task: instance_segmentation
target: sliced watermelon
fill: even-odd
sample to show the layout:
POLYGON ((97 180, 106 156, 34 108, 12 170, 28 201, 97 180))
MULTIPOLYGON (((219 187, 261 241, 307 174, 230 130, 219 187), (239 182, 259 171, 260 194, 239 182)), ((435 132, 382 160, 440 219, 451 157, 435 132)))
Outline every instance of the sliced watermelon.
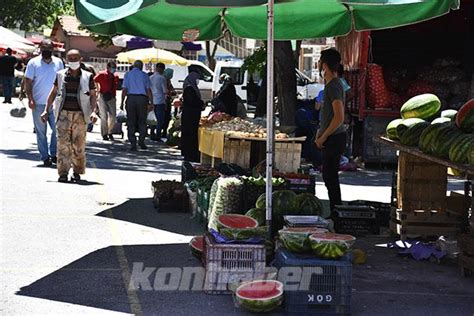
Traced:
POLYGON ((281 305, 283 298, 283 283, 273 280, 258 280, 245 283, 239 286, 236 291, 236 298, 239 305, 251 312, 269 312, 281 305))
POLYGON ((218 216, 218 227, 221 228, 246 229, 249 228, 255 228, 258 226, 258 222, 256 220, 249 216, 237 214, 225 214, 218 216))
POLYGON ((192 254, 199 258, 201 258, 204 246, 204 237, 202 236, 196 236, 192 238, 189 244, 192 254))
POLYGON ((293 252, 302 253, 311 251, 311 246, 309 238, 310 234, 321 233, 325 233, 328 231, 325 229, 312 228, 298 227, 292 228, 286 228, 279 231, 279 238, 285 248, 293 252))
POLYGON ((312 250, 319 257, 326 259, 338 259, 344 255, 354 243, 356 238, 354 236, 341 234, 329 233, 315 233, 317 234, 312 234, 309 238, 312 250))

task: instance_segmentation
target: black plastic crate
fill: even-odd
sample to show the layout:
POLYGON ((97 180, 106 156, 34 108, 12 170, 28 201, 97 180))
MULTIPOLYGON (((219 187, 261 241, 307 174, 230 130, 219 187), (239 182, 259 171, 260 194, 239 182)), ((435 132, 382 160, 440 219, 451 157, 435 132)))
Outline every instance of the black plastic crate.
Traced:
POLYGON ((337 233, 350 234, 356 236, 362 236, 374 234, 379 234, 380 228, 376 216, 376 211, 373 207, 364 205, 336 205, 335 210, 334 226, 337 233))
POLYGON ((274 266, 280 269, 279 280, 285 285, 285 311, 289 314, 298 313, 306 315, 318 314, 346 314, 350 313, 352 286, 352 269, 351 256, 347 255, 338 260, 327 260, 315 258, 313 255, 303 255, 293 253, 283 248, 278 248, 276 254, 274 266), (288 269, 284 273, 282 268, 287 269, 291 267, 300 268, 301 278, 299 281, 295 280, 295 274, 288 276, 288 269), (287 275, 290 279, 285 279, 287 275))
POLYGON ((285 176, 286 181, 287 179, 286 189, 289 190, 293 191, 298 194, 301 193, 310 193, 314 194, 316 193, 315 189, 316 179, 314 175, 308 175, 307 177, 303 178, 293 178, 290 176, 285 176))
POLYGON ((350 205, 360 205, 369 206, 374 208, 376 213, 376 219, 379 226, 388 227, 390 222, 391 204, 389 203, 380 202, 363 200, 357 200, 347 203, 350 205))

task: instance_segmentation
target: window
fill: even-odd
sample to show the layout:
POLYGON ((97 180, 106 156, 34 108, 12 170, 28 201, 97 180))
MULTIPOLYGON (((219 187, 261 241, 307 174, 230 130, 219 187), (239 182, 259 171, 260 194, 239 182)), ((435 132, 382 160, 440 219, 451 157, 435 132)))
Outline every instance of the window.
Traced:
POLYGON ((242 85, 244 80, 244 73, 241 68, 233 67, 222 67, 221 70, 220 75, 224 74, 224 73, 229 75, 235 85, 242 85))
POLYGON ((212 82, 213 77, 211 73, 209 72, 204 68, 198 65, 190 65, 189 67, 188 65, 189 73, 194 72, 198 73, 200 76, 200 80, 203 80, 207 82, 212 82))

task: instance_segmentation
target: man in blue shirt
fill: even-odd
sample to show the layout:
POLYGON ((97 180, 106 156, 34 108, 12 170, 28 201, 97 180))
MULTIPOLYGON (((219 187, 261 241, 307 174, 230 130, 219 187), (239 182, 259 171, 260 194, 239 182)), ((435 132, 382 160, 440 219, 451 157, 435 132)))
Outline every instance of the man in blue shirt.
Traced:
POLYGON ((120 108, 122 111, 124 107, 124 101, 126 104, 127 120, 128 138, 131 144, 131 151, 137 151, 137 140, 135 134, 137 130, 139 133, 139 138, 138 143, 141 149, 148 149, 145 144, 146 128, 146 123, 147 113, 153 110, 153 99, 150 79, 146 73, 142 71, 143 67, 143 62, 139 60, 134 62, 132 70, 125 74, 122 89, 122 100, 120 108))

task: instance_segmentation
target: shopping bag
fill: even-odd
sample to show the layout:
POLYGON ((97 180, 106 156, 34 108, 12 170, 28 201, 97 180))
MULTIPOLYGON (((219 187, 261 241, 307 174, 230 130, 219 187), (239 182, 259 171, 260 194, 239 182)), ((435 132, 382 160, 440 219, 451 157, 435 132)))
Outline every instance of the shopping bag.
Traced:
POLYGON ((125 123, 127 121, 127 117, 125 112, 123 110, 119 110, 116 116, 116 121, 119 123, 125 123))
POLYGON ((23 100, 22 100, 18 102, 17 102, 14 107, 10 110, 10 114, 12 117, 23 118, 26 116, 27 109, 23 102, 23 100))
POLYGON ((156 115, 155 115, 154 111, 150 111, 148 114, 147 119, 147 125, 150 126, 157 126, 158 122, 157 121, 156 115))

